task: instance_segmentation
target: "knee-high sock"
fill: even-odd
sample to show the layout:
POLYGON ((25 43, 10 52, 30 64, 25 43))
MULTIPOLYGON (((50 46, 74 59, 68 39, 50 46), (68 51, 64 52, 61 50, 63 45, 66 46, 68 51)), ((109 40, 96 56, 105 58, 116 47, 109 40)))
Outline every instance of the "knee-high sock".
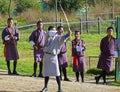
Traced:
POLYGON ((76 80, 79 81, 79 72, 76 72, 76 80))
POLYGON ((40 62, 39 65, 39 74, 43 74, 42 73, 43 62, 40 62))
POLYGON ((80 72, 81 77, 82 81, 83 83, 84 81, 84 73, 82 72, 80 72))
POLYGON ((107 74, 105 70, 103 72, 103 82, 106 83, 106 74, 107 74))
POLYGON ((58 85, 58 90, 62 89, 61 88, 61 85, 60 76, 56 76, 56 80, 58 85))
POLYGON ((99 79, 104 75, 104 71, 103 69, 101 73, 98 77, 99 79))
POLYGON ((14 64, 13 68, 14 66, 14 70, 13 70, 15 73, 17 65, 17 60, 14 60, 13 66, 14 64))
POLYGON ((62 80, 62 69, 59 65, 60 77, 62 80))
POLYGON ((8 70, 10 72, 11 71, 10 68, 10 61, 6 61, 8 70))
POLYGON ((66 68, 62 68, 63 74, 64 75, 64 79, 68 78, 67 77, 66 68))
POLYGON ((37 62, 34 62, 34 72, 36 75, 37 63, 37 62))
POLYGON ((44 87, 47 88, 49 79, 48 75, 46 78, 45 76, 45 82, 44 80, 45 84, 44 87))

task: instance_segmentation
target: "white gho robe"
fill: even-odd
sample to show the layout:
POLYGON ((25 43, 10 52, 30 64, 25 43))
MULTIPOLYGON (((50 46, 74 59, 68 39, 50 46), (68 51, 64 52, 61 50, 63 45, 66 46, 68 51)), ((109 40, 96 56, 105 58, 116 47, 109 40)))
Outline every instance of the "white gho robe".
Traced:
POLYGON ((59 68, 58 59, 58 55, 60 52, 61 45, 65 42, 63 41, 67 39, 64 34, 64 36, 59 36, 57 35, 52 38, 49 38, 47 33, 46 38, 44 50, 45 53, 44 58, 43 74, 44 77, 49 76, 60 76, 59 68))

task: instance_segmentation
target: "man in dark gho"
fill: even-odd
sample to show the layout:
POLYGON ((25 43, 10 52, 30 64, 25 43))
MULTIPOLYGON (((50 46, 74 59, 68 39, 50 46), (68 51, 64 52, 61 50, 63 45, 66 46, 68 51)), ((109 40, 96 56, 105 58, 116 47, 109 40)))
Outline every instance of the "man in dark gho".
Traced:
POLYGON ((17 47, 17 42, 19 39, 19 33, 18 29, 14 26, 13 25, 14 21, 13 23, 13 18, 8 18, 7 22, 7 26, 2 32, 2 38, 4 46, 4 55, 7 63, 8 73, 9 75, 14 74, 14 75, 18 75, 17 71, 16 70, 17 65, 17 61, 19 58, 17 47), (13 72, 11 72, 10 65, 10 60, 13 60, 14 61, 13 66, 13 72))
POLYGON ((103 38, 102 39, 100 43, 100 50, 101 52, 98 63, 97 68, 102 69, 102 71, 100 75, 95 77, 96 83, 97 85, 101 77, 103 77, 103 84, 107 84, 106 79, 107 72, 108 74, 111 70, 112 72, 112 63, 114 52, 115 38, 112 36, 113 32, 113 27, 108 27, 107 30, 107 36, 103 38))

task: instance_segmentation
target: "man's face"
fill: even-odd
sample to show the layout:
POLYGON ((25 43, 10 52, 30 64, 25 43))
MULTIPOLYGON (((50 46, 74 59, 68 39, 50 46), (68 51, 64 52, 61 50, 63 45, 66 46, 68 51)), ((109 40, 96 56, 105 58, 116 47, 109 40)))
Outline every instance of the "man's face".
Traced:
POLYGON ((13 25, 13 20, 9 20, 7 21, 8 27, 12 27, 13 25))
POLYGON ((42 30, 43 26, 43 23, 39 23, 38 25, 37 23, 37 28, 40 30, 42 30))
POLYGON ((74 34, 75 38, 76 39, 80 39, 80 34, 81 33, 77 32, 74 34))
POLYGON ((62 27, 59 31, 58 29, 58 34, 61 35, 64 33, 64 29, 62 27))
POLYGON ((51 28, 48 32, 48 33, 50 37, 54 37, 55 36, 57 32, 55 27, 53 28, 51 28))
POLYGON ((109 29, 107 32, 108 37, 109 36, 112 36, 113 34, 113 29, 109 29))

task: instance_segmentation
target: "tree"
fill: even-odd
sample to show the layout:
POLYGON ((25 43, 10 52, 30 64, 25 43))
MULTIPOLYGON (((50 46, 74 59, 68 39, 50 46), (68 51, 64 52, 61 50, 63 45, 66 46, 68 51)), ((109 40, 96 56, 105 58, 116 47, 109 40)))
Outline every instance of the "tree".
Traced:
MULTIPOLYGON (((9 4, 10 0, 0 0, 0 13, 3 14, 7 14, 8 12, 9 4)), ((14 6, 14 2, 12 0, 10 11, 12 12, 13 11, 15 7, 14 6)))
POLYGON ((87 0, 88 5, 91 6, 95 7, 96 5, 101 3, 103 6, 110 6, 112 4, 112 0, 87 0))
POLYGON ((29 8, 36 9, 40 9, 40 2, 39 4, 38 0, 15 0, 16 6, 16 11, 21 12, 22 12, 29 8))
MULTIPOLYGON (((61 4, 61 5, 65 11, 69 12, 76 11, 81 8, 82 8, 85 2, 85 0, 57 0, 58 2, 57 1, 58 7, 59 10, 60 8, 59 4, 61 4)), ((48 4, 52 10, 53 7, 54 8, 55 8, 55 4, 56 0, 53 0, 49 3, 48 4)))

